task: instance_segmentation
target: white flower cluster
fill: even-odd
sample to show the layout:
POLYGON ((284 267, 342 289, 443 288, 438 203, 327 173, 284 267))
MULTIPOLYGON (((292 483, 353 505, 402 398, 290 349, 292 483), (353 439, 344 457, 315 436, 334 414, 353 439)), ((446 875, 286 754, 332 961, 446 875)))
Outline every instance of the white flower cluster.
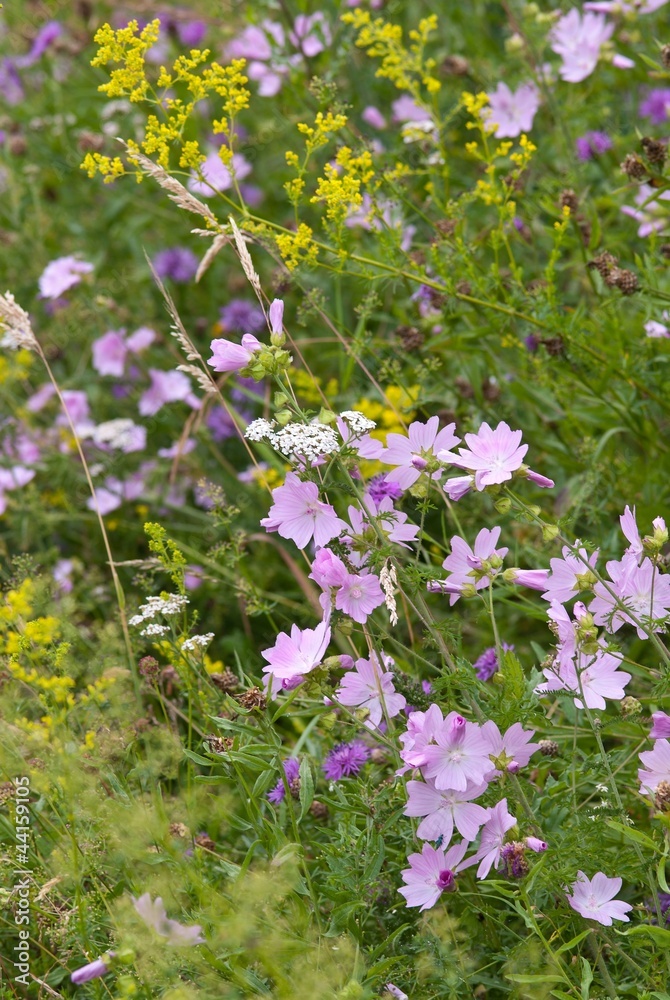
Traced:
POLYGON ((310 463, 322 456, 335 453, 341 449, 336 432, 329 426, 317 422, 309 424, 290 423, 275 433, 272 443, 284 456, 304 459, 310 463))
POLYGON ((253 441, 267 440, 273 447, 288 458, 303 459, 309 462, 313 462, 322 456, 335 453, 341 449, 336 430, 317 421, 307 424, 292 422, 277 430, 275 422, 260 418, 251 422, 246 428, 245 437, 253 441))
POLYGON ((184 641, 181 648, 188 651, 193 651, 199 648, 205 648, 211 641, 214 637, 214 632, 201 635, 195 635, 184 641))
POLYGON ((368 432, 376 428, 376 422, 370 419, 358 411, 344 411, 339 415, 347 423, 354 435, 358 436, 368 432))
POLYGON ((168 616, 178 613, 186 604, 190 603, 189 599, 181 595, 173 594, 166 597, 158 596, 151 596, 146 599, 146 603, 139 607, 140 613, 132 617, 129 621, 129 625, 134 626, 138 626, 145 621, 153 619, 159 614, 168 616))
POLYGON ((163 635, 169 631, 169 627, 155 623, 151 623, 139 633, 142 636, 159 636, 163 635))
POLYGON ((126 418, 117 418, 102 423, 96 426, 92 433, 92 441, 98 445, 108 445, 113 448, 122 449, 134 443, 135 432, 143 430, 130 419, 126 418))
POLYGON ((246 429, 244 435, 247 439, 256 442, 267 439, 272 442, 274 434, 275 421, 269 421, 263 418, 259 418, 251 422, 246 429))

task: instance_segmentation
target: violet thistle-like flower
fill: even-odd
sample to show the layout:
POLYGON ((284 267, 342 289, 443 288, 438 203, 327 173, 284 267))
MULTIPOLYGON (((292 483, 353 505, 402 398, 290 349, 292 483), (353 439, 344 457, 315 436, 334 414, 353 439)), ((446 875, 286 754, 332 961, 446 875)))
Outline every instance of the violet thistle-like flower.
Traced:
MULTIPOLYGON (((294 757, 289 757, 282 763, 287 783, 290 787, 294 782, 299 780, 300 763, 298 759, 294 757)), ((285 786, 284 782, 281 778, 274 787, 267 794, 268 800, 274 804, 277 805, 283 801, 285 797, 285 786)))
POLYGON ((349 743, 342 743, 330 751, 323 763, 323 771, 327 779, 334 781, 338 781, 345 777, 357 775, 370 756, 371 750, 362 740, 355 740, 349 743))

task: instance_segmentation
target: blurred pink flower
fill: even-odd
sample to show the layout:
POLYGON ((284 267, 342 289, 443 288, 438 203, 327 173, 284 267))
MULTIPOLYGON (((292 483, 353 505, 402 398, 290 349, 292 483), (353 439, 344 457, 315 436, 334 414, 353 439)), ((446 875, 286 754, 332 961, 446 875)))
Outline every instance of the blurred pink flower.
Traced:
POLYGON ((520 85, 516 91, 511 91, 505 82, 500 82, 495 91, 488 93, 489 103, 485 115, 487 124, 497 126, 494 134, 496 138, 513 138, 532 129, 534 117, 539 107, 540 99, 538 90, 534 83, 528 82, 520 85))
POLYGON ((66 291, 80 282, 84 274, 91 273, 94 269, 92 264, 78 259, 73 256, 64 256, 51 261, 45 269, 39 279, 40 298, 57 299, 66 291))
POLYGON ((210 153, 200 167, 203 179, 194 174, 187 183, 189 190, 196 194, 210 198, 220 191, 225 191, 233 186, 233 175, 238 182, 248 176, 252 169, 251 165, 242 154, 234 153, 232 159, 230 168, 223 163, 218 153, 215 151, 210 153))
POLYGON ((166 371, 150 368, 149 373, 151 380, 151 385, 143 394, 139 402, 139 413, 144 416, 151 416, 158 412, 167 402, 184 401, 194 409, 199 408, 200 402, 191 390, 191 381, 182 371, 166 371))
POLYGON ((610 38, 614 30, 614 25, 608 22, 602 14, 588 12, 583 15, 574 7, 558 21, 551 33, 551 48, 563 59, 559 72, 562 78, 568 82, 580 82, 589 76, 595 69, 599 58, 602 45, 610 38))
POLYGON ((146 893, 137 899, 133 898, 133 904, 137 912, 147 926, 155 931, 159 936, 167 938, 166 943, 171 946, 197 945, 205 942, 199 925, 186 926, 174 920, 168 919, 161 896, 152 901, 150 893, 146 893))

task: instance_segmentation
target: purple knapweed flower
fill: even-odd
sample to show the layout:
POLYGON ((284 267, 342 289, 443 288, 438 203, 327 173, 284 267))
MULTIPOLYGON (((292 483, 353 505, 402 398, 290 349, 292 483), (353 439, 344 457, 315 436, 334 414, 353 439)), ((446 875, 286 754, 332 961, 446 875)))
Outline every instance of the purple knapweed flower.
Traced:
POLYGON ((323 772, 328 780, 337 781, 345 777, 357 775, 370 756, 370 748, 361 740, 355 740, 349 743, 342 743, 329 752, 323 763, 323 772))
POLYGON ((423 845, 422 852, 409 855, 408 860, 410 867, 400 872, 406 885, 398 890, 405 898, 407 907, 420 907, 421 911, 433 907, 444 891, 451 891, 454 887, 456 874, 463 867, 462 862, 468 845, 464 842, 452 846, 448 851, 433 847, 427 843, 423 845))
MULTIPOLYGON (((299 779, 300 763, 298 759, 294 757, 289 757, 282 764, 288 785, 299 779)), ((276 805, 282 802, 285 797, 285 788, 283 780, 281 778, 273 789, 266 794, 269 801, 276 805)))
POLYGON ((93 265, 70 255, 58 258, 50 262, 41 275, 38 282, 39 286, 40 297, 53 300, 57 299, 66 291, 76 285, 82 280, 82 276, 93 271, 93 265))
POLYGON ((199 48, 206 35, 208 28, 207 22, 200 20, 188 20, 186 21, 178 21, 175 25, 176 34, 181 44, 189 48, 199 48))
POLYGON ((369 659, 359 658, 355 663, 354 669, 345 674, 334 696, 344 706, 367 709, 369 714, 365 724, 368 728, 379 728, 385 711, 389 718, 398 715, 406 705, 406 698, 395 691, 392 672, 384 670, 375 653, 371 653, 369 659))
POLYGON ((387 474, 380 473, 370 479, 367 485, 367 491, 368 495, 377 506, 384 498, 389 497, 394 501, 402 497, 403 491, 401 487, 395 482, 388 481, 387 474))
POLYGON ((167 939, 167 944, 171 946, 190 946, 204 943, 200 925, 185 926, 174 920, 168 919, 162 899, 158 896, 153 902, 149 893, 146 893, 137 899, 133 898, 133 904, 137 912, 147 926, 155 931, 158 935, 167 939))
POLYGON ((488 128, 495 126, 494 137, 499 138, 513 138, 532 129, 534 117, 539 107, 540 99, 539 91, 533 82, 527 82, 520 85, 516 91, 512 91, 504 82, 500 82, 494 91, 487 94, 489 99, 488 108, 483 109, 488 128))
POLYGON ((284 485, 272 490, 273 504, 267 516, 259 522, 269 531, 278 531, 281 537, 293 540, 298 548, 304 548, 313 537, 316 546, 324 546, 348 527, 344 521, 337 516, 332 506, 319 500, 318 486, 311 482, 302 482, 296 473, 288 471, 284 485))
POLYGON ((608 151, 613 147, 613 143, 607 133, 600 131, 591 131, 582 136, 577 138, 575 144, 577 156, 581 161, 587 161, 608 151))
POLYGON ((584 918, 596 921, 604 926, 610 926, 614 920, 630 921, 626 913, 632 909, 632 905, 613 898, 620 890, 622 885, 622 878, 608 878, 603 872, 598 872, 590 880, 581 869, 578 873, 578 878, 571 886, 572 894, 568 893, 567 898, 569 905, 584 918))
POLYGON ((255 334, 263 330, 265 326, 265 316, 260 306, 244 299, 232 299, 220 309, 220 320, 225 331, 255 334))
POLYGON ((198 259, 191 249, 175 246, 161 251, 156 255, 153 262, 154 268, 159 278, 164 279, 168 278, 177 283, 187 283, 195 277, 199 263, 198 259))
POLYGON ((670 88, 656 88, 649 91, 639 108, 639 116, 650 119, 653 125, 662 125, 667 121, 670 116, 670 88))

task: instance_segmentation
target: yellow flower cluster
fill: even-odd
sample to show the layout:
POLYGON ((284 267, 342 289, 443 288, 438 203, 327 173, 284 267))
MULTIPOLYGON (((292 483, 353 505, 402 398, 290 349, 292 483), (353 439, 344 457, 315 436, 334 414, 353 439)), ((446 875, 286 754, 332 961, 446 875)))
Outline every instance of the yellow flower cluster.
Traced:
POLYGON ((326 175, 319 179, 314 196, 310 199, 312 203, 324 203, 326 218, 339 229, 348 215, 361 206, 363 200, 361 190, 362 185, 367 184, 374 175, 371 155, 367 150, 356 156, 349 147, 344 146, 338 152, 333 163, 327 163, 324 169, 326 175))
POLYGON ((279 234, 275 238, 277 246, 286 266, 291 270, 303 263, 314 265, 318 259, 318 248, 312 239, 313 233, 312 229, 302 222, 294 233, 279 234))
POLYGON ((386 22, 381 18, 372 19, 370 13, 359 8, 342 16, 343 22, 351 25, 359 32, 355 45, 366 50, 368 57, 381 59, 381 64, 375 75, 391 80, 398 89, 409 91, 416 100, 421 100, 421 86, 425 87, 429 95, 437 93, 441 86, 439 79, 434 75, 436 60, 424 58, 424 48, 431 35, 437 28, 438 21, 436 14, 420 20, 418 28, 409 32, 411 43, 407 48, 403 41, 403 32, 400 26, 386 22))
POLYGON ((347 123, 347 117, 342 114, 337 114, 317 112, 313 126, 303 123, 298 123, 297 128, 305 137, 306 152, 308 157, 317 149, 326 145, 333 134, 343 129, 347 123))
MULTIPOLYGON (((323 382, 318 375, 309 373, 304 369, 292 368, 290 372, 291 386, 300 399, 309 404, 323 404, 323 398, 319 389, 323 382)), ((328 399, 333 399, 337 394, 339 388, 337 379, 331 377, 323 390, 323 395, 328 399)))
POLYGON ((31 367, 33 359, 33 355, 29 350, 21 349, 8 355, 6 354, 0 357, 0 384, 6 385, 16 382, 21 382, 27 377, 31 367))
MULTIPOLYGON (((159 112, 148 116, 144 138, 139 146, 132 141, 128 141, 129 159, 133 164, 133 150, 141 150, 168 171, 173 149, 178 152, 177 162, 180 169, 198 169, 206 158, 197 141, 185 138, 185 130, 196 104, 215 95, 222 99, 223 116, 213 121, 213 133, 226 135, 230 141, 220 149, 219 155, 225 166, 231 162, 235 115, 248 106, 250 94, 245 85, 249 79, 244 75, 245 59, 232 60, 226 67, 214 61, 208 63, 210 50, 192 49, 189 54, 177 56, 170 71, 162 66, 155 85, 162 93, 157 93, 146 74, 145 55, 148 48, 158 39, 160 20, 154 20, 138 34, 137 21, 131 21, 126 27, 116 31, 106 24, 94 36, 100 50, 92 61, 93 66, 107 66, 111 63, 122 64, 110 71, 110 80, 98 88, 111 97, 126 96, 133 102, 144 102, 156 106, 159 112), (188 97, 173 96, 175 89, 187 93, 188 97)), ((98 172, 108 184, 128 171, 119 157, 112 158, 99 153, 88 153, 81 165, 91 178, 98 172)), ((135 176, 141 180, 139 170, 135 176)))
POLYGON ((132 103, 145 99, 150 86, 145 73, 145 54, 158 39, 160 27, 160 20, 156 19, 147 24, 138 34, 138 24, 136 20, 130 21, 127 26, 115 31, 109 24, 105 24, 95 33, 94 40, 98 47, 98 52, 90 64, 95 67, 106 66, 110 63, 120 63, 119 68, 111 70, 109 82, 101 85, 98 89, 111 98, 127 96, 132 103))

